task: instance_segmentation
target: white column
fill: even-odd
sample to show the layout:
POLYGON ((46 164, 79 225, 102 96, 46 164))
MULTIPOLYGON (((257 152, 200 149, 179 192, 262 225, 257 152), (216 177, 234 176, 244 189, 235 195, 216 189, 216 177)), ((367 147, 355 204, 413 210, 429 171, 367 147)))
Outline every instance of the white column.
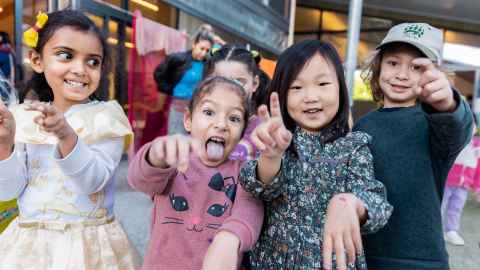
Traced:
POLYGON ((478 119, 480 115, 480 68, 477 68, 475 71, 474 82, 472 107, 473 111, 477 117, 477 126, 479 125, 480 119, 478 119))
POLYGON ((294 41, 295 20, 296 8, 296 0, 290 0, 290 8, 289 29, 287 47, 288 47, 292 45, 294 41))
POLYGON ((71 5, 72 9, 77 10, 75 9, 80 9, 81 4, 80 1, 81 0, 71 0, 71 5))
POLYGON ((348 39, 347 55, 346 60, 345 66, 346 76, 346 81, 347 87, 349 91, 350 105, 351 107, 353 104, 353 98, 354 77, 354 73, 356 69, 357 59, 357 49, 359 41, 360 32, 361 24, 362 10, 363 0, 351 0, 349 8, 348 39))

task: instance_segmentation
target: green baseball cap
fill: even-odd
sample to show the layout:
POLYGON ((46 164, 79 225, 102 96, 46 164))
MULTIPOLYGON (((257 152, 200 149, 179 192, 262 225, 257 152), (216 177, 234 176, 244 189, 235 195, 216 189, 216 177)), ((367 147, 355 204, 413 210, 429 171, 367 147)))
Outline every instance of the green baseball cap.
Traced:
POLYGON ((443 34, 441 30, 425 23, 404 23, 393 26, 389 31, 381 43, 376 49, 380 49, 384 46, 391 43, 400 42, 407 43, 417 48, 436 64, 440 65, 442 61, 443 41, 443 34))

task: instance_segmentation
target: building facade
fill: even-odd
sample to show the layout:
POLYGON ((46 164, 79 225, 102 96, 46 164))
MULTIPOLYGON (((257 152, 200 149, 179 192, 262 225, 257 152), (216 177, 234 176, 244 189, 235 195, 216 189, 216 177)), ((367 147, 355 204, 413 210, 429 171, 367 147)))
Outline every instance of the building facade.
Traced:
POLYGON ((240 1, 232 0, 219 1, 213 0, 70 0, 6 0, 0 2, 0 31, 8 32, 15 48, 17 65, 23 67, 24 76, 17 79, 19 88, 31 72, 26 55, 27 51, 22 44, 22 33, 35 22, 35 18, 38 11, 52 11, 67 8, 82 10, 108 35, 108 42, 111 47, 113 67, 110 77, 110 87, 107 96, 117 99, 124 105, 127 100, 127 80, 129 53, 134 47, 132 40, 132 26, 133 14, 134 10, 140 10, 144 17, 167 26, 184 31, 192 37, 199 25, 206 23, 212 25, 216 33, 220 35, 225 41, 244 44, 259 51, 268 58, 273 58, 286 48, 289 27, 290 0, 244 0, 240 1))
MULTIPOLYGON (((403 1, 383 0, 363 0, 362 16, 360 28, 360 38, 357 50, 357 66, 359 70, 385 36, 388 30, 394 25, 405 22, 425 22, 443 30, 445 43, 452 44, 461 44, 480 48, 480 17, 478 13, 480 6, 480 1, 472 0, 444 1, 414 1, 407 0, 403 1)), ((330 42, 336 47, 345 62, 348 42, 348 14, 351 1, 347 0, 298 0, 295 17, 295 41, 311 38, 330 42)), ((480 113, 480 102, 476 101, 480 96, 480 64, 476 67, 471 65, 467 65, 445 58, 443 68, 447 71, 453 84, 472 104, 476 104, 477 113, 480 113)), ((354 116, 359 116, 377 106, 373 102, 356 99, 353 108, 354 116)), ((361 72, 357 72, 356 82, 362 82, 357 75, 361 72)), ((359 90, 357 83, 354 90, 359 90)))

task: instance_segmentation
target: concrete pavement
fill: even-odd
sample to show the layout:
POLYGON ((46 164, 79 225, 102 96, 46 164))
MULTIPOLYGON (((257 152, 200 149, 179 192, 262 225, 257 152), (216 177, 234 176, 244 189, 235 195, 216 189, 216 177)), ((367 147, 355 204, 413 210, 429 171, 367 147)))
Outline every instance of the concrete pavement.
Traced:
POLYGON ((152 203, 149 197, 142 193, 134 190, 127 184, 127 172, 128 168, 127 161, 122 160, 117 176, 117 187, 115 206, 114 210, 116 215, 120 221, 132 242, 142 256, 143 257, 144 253, 149 237, 152 203))
POLYGON ((480 239, 480 203, 475 201, 470 197, 464 209, 462 217, 461 226, 459 234, 465 239, 465 246, 454 246, 450 244, 447 244, 447 249, 450 256, 450 262, 451 270, 476 270, 480 269, 480 245, 479 247, 480 239))

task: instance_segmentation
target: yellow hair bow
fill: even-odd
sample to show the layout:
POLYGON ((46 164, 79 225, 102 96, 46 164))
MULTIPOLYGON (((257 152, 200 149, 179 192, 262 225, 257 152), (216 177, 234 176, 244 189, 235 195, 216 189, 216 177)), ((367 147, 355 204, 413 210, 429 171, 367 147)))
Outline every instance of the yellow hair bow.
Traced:
POLYGON ((48 19, 48 15, 45 13, 40 11, 37 16, 35 25, 30 28, 26 31, 24 32, 23 37, 23 43, 32 48, 36 48, 38 41, 38 35, 39 37, 38 31, 43 28, 43 27, 46 23, 48 19))

